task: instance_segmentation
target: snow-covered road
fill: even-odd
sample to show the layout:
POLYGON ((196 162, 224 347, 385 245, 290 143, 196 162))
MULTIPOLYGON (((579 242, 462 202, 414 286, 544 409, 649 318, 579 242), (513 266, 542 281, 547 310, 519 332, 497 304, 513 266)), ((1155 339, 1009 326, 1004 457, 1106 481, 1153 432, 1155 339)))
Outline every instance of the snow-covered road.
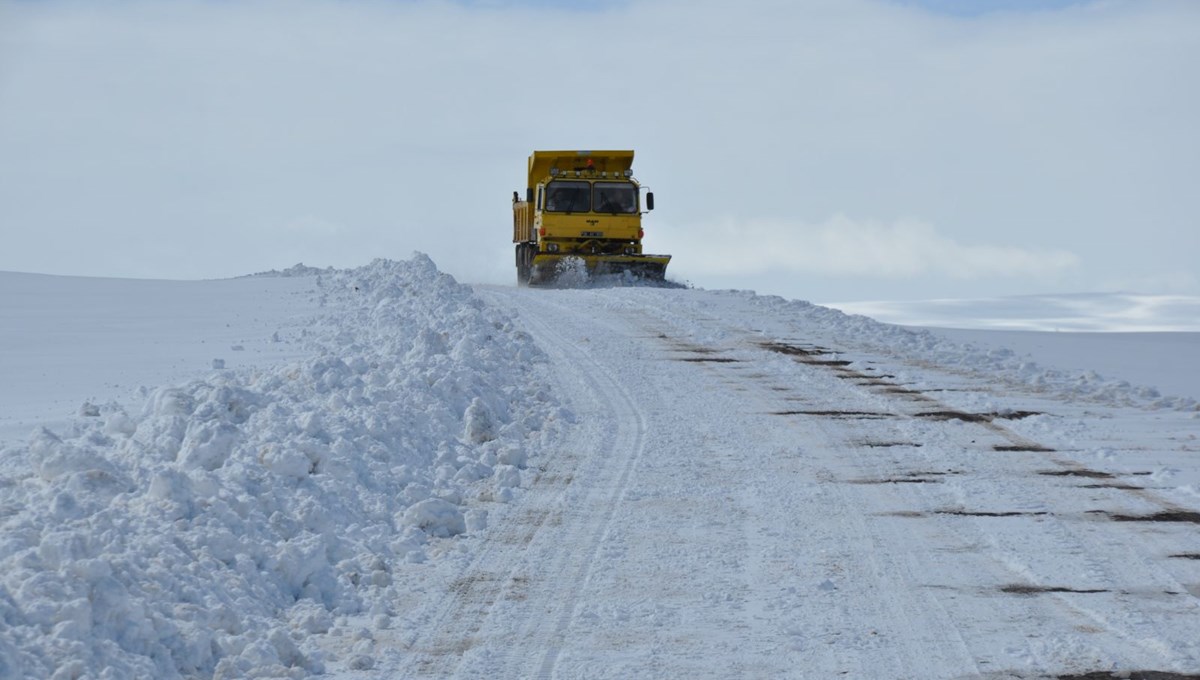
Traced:
POLYGON ((1021 392, 998 382, 863 350, 868 337, 813 323, 790 304, 743 294, 661 289, 541 290, 479 289, 487 303, 511 311, 542 348, 576 422, 557 454, 547 459, 507 524, 474 559, 463 563, 427 616, 416 615, 392 652, 381 640, 380 677, 850 677, 873 678, 1054 677, 1101 671, 1200 670, 1200 545, 1195 481, 1198 425, 1191 413, 1134 410, 1021 392))
POLYGON ((541 290, 461 285, 420 255, 358 268, 188 284, 10 277, 0 291, 5 379, 0 396, 0 678, 388 678, 1151 678, 1200 678, 1200 412, 1195 401, 1086 371, 1040 366, 1006 347, 981 348, 805 303, 745 292, 636 287, 541 290))

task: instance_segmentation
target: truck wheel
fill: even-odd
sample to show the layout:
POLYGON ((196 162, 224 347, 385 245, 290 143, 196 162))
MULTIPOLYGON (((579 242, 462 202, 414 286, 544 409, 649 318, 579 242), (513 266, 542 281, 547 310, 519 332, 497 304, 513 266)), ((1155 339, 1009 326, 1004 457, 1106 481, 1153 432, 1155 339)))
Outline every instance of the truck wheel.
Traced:
POLYGON ((531 250, 528 244, 517 244, 516 250, 517 282, 518 286, 528 286, 531 273, 531 250))

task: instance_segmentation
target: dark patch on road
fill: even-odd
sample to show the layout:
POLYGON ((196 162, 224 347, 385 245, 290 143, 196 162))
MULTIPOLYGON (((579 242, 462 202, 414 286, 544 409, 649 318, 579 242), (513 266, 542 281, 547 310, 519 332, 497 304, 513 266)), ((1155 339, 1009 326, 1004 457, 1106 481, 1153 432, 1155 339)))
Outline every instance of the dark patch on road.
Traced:
POLYGON ((781 416, 800 415, 837 418, 852 419, 883 419, 896 417, 896 415, 891 413, 842 410, 787 410, 772 412, 772 414, 781 416))
POLYGON ((1112 474, 1088 469, 1070 469, 1066 470, 1059 470, 1039 471, 1037 474, 1047 476, 1062 476, 1083 477, 1101 479, 1110 479, 1114 477, 1112 474))
POLYGON ((679 361, 695 363, 736 363, 742 360, 725 357, 688 357, 686 358, 678 359, 679 361))
POLYGON ((1144 515, 1134 515, 1111 513, 1104 511, 1091 511, 1108 516, 1111 520, 1121 522, 1155 522, 1188 523, 1200 524, 1200 512, 1176 510, 1170 510, 1144 515))
POLYGON ((859 384, 866 385, 878 384, 883 385, 888 385, 893 384, 885 382, 881 379, 892 378, 896 376, 889 374, 884 374, 876 376, 872 376, 859 373, 849 369, 843 368, 833 375, 839 379, 869 381, 859 384))
POLYGON ((999 512, 989 511, 971 511, 949 510, 936 511, 936 514, 945 515, 979 517, 995 517, 999 518, 1008 517, 1031 516, 1045 516, 1051 513, 1043 511, 1003 511, 999 512))
POLYGON ((926 411, 915 414, 916 417, 925 418, 937 421, 942 421, 957 420, 965 422, 991 422, 992 418, 986 414, 975 414, 958 411, 948 410, 943 411, 926 411))
POLYGON ((810 357, 830 354, 830 351, 825 348, 814 346, 803 347, 780 342, 770 342, 766 343, 761 343, 760 346, 770 351, 788 355, 810 357))
POLYGON ((919 443, 896 441, 865 441, 860 443, 861 446, 872 448, 908 447, 922 447, 923 445, 919 443))
POLYGON ((882 390, 883 393, 889 394, 909 396, 919 396, 924 397, 925 395, 920 391, 893 385, 880 381, 875 383, 866 383, 882 386, 887 386, 887 389, 882 390))
POLYGON ((1105 484, 1093 484, 1081 485, 1077 488, 1097 489, 1101 488, 1131 491, 1136 491, 1145 490, 1145 487, 1141 486, 1126 484, 1115 483, 1105 484))
POLYGON ((1200 680, 1200 674, 1190 674, 1149 670, 1141 670, 1137 671, 1097 671, 1079 674, 1066 674, 1055 676, 1055 680, 1200 680))
POLYGON ((997 419, 1018 420, 1042 414, 1041 412, 1029 411, 1004 411, 984 413, 970 413, 953 410, 942 410, 940 411, 929 411, 917 413, 916 416, 940 421, 957 420, 976 423, 989 423, 997 419))
POLYGON ((854 362, 848 360, 816 358, 837 354, 833 351, 819 346, 800 346, 779 342, 760 343, 761 347, 770 351, 791 356, 798 361, 807 365, 835 367, 844 367, 854 362))
POLYGON ((1046 453, 1055 452, 1055 449, 1035 444, 1018 444, 1016 445, 994 445, 993 450, 999 452, 1033 452, 1046 453))
POLYGON ((862 386, 875 387, 891 387, 895 384, 888 381, 872 377, 867 377, 866 379, 862 379, 858 384, 862 386))
POLYGON ((1105 589, 1080 589, 1058 586, 1042 586, 1027 584, 1009 584, 999 588, 1000 591, 1009 594, 1028 595, 1052 593, 1069 593, 1088 594, 1107 593, 1112 591, 1105 589))
POLYGON ((993 412, 989 414, 995 419, 1012 420, 1020 420, 1039 415, 1044 415, 1044 412, 1018 410, 1010 411, 1004 411, 993 412))
POLYGON ((921 477, 902 477, 898 478, 876 479, 864 479, 850 480, 846 483, 854 484, 865 485, 898 484, 903 484, 910 483, 914 484, 941 483, 941 480, 921 477))
POLYGON ((931 512, 909 511, 897 511, 880 514, 887 516, 910 518, 927 518, 931 515, 941 515, 967 517, 1007 518, 1012 517, 1047 516, 1050 512, 1038 511, 1003 511, 999 512, 987 511, 943 510, 938 510, 931 512))
POLYGON ((1200 553, 1179 553, 1168 556, 1174 558, 1181 559, 1200 560, 1200 553))

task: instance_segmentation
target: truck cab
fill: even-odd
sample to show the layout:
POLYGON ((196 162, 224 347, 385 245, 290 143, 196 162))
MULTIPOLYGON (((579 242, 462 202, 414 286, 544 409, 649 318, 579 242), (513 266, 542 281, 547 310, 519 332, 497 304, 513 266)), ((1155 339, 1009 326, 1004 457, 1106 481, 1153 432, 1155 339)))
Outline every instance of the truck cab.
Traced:
POLYGON ((642 213, 653 208, 653 193, 644 194, 632 173, 633 151, 535 151, 529 158, 528 182, 524 200, 514 191, 514 235, 518 283, 535 285, 553 281, 565 266, 581 262, 591 274, 630 272, 641 277, 663 279, 670 255, 645 255, 642 246, 642 213))

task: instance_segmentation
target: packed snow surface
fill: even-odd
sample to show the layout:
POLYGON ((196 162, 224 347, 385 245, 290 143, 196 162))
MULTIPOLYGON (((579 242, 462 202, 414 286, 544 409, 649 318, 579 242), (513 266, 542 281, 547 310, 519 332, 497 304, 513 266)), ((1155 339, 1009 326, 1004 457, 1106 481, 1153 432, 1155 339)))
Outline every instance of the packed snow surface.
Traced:
MULTIPOLYGON (((458 677, 625 678, 692 677, 1017 678, 1118 677, 1137 671, 1200 673, 1200 427, 1194 390, 1165 390, 1100 366, 1044 366, 1014 348, 893 326, 806 303, 740 292, 618 285, 573 290, 462 286, 420 255, 343 272, 302 268, 242 279, 179 284, 4 276, 0 312, 27 322, 0 335, 15 380, 4 385, 0 459, 0 678, 458 677)), ((1197 376, 1196 355, 1164 357, 1197 376)))

